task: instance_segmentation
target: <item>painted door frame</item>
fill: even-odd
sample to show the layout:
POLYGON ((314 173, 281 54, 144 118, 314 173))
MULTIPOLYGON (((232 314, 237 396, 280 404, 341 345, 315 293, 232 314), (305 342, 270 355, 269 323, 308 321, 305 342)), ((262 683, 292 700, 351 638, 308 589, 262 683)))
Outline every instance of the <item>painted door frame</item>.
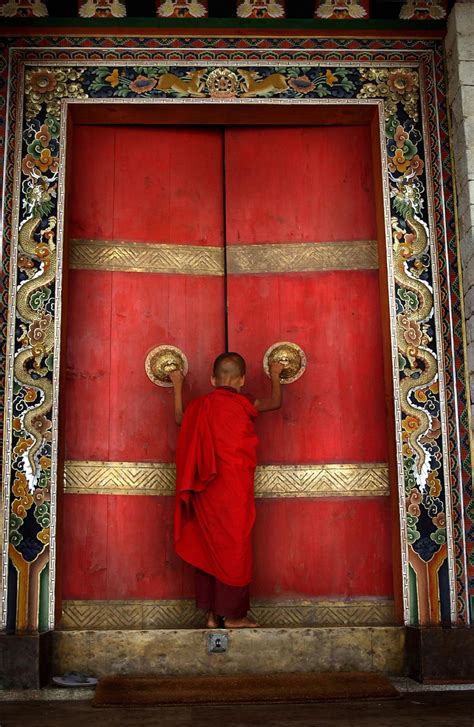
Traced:
MULTIPOLYGON (((57 482, 59 466, 58 436, 63 250, 65 216, 67 132, 71 109, 83 109, 89 118, 102 118, 105 111, 115 109, 106 119, 110 124, 140 109, 153 124, 165 110, 172 124, 181 113, 187 120, 210 111, 213 119, 228 117, 236 109, 243 109, 243 118, 268 113, 276 124, 283 108, 295 121, 299 112, 334 111, 332 121, 349 109, 361 123, 359 109, 376 111, 373 123, 378 139, 374 161, 384 204, 377 208, 379 235, 382 241, 381 272, 386 272, 390 349, 387 362, 393 387, 396 488, 394 492, 400 563, 400 615, 405 623, 470 622, 466 604, 466 554, 458 555, 459 525, 464 533, 463 512, 459 509, 461 474, 459 427, 453 440, 447 419, 446 366, 454 339, 443 336, 442 319, 443 307, 440 270, 448 261, 439 258, 447 243, 446 219, 435 205, 444 204, 444 189, 437 186, 441 169, 441 146, 432 123, 439 122, 437 105, 433 101, 435 71, 433 50, 381 61, 379 52, 369 60, 311 58, 303 62, 297 58, 280 62, 261 60, 193 60, 168 62, 142 60, 134 67, 129 57, 111 60, 109 49, 101 60, 64 60, 49 49, 47 60, 23 49, 14 49, 13 73, 17 83, 10 99, 10 145, 14 174, 12 182, 12 248, 10 277, 3 499, 4 521, 2 625, 28 631, 55 626, 57 482), (48 263, 57 252, 54 317, 39 309, 55 345, 42 349, 50 357, 51 371, 42 375, 51 382, 51 459, 42 466, 50 483, 50 505, 44 519, 41 570, 38 557, 26 564, 17 546, 21 547, 25 502, 37 492, 39 472, 28 472, 27 460, 31 442, 23 427, 27 412, 20 417, 14 413, 14 379, 25 387, 22 368, 31 357, 26 339, 19 342, 15 332, 16 323, 33 325, 39 318, 28 303, 18 310, 26 291, 17 285, 17 251, 21 250, 37 267, 36 282, 52 269, 33 250, 36 241, 30 228, 35 215, 46 218, 56 206, 51 184, 57 185, 57 217, 56 240, 45 254, 48 263), (439 431, 435 431, 432 414, 421 400, 416 407, 426 424, 410 438, 416 382, 410 379, 410 321, 397 312, 397 294, 403 282, 419 291, 418 303, 412 298, 412 309, 420 308, 423 296, 431 300, 431 307, 415 323, 432 326, 418 345, 418 354, 434 364, 433 377, 439 388, 433 395, 439 416, 439 431), (440 503, 438 529, 425 534, 417 529, 419 507, 429 509, 430 490, 440 503), (425 267, 431 273, 427 283, 415 285, 407 260, 425 267), (16 603, 8 607, 8 567, 18 572, 16 603), (120 76, 127 77, 127 89, 134 85, 135 97, 112 98, 120 76), (416 544, 422 537, 439 558, 420 559, 416 544), (447 569, 449 585, 442 596, 438 574, 443 563, 447 569), (46 110, 49 127, 45 137, 35 120, 46 110), (431 444, 418 441, 431 435, 440 453, 440 463, 433 458, 431 444), (28 133, 50 154, 27 149, 28 133), (323 84, 328 95, 339 85, 342 90, 339 97, 321 98, 323 84), (52 163, 52 137, 59 146, 58 166, 52 163), (421 446, 426 456, 416 469, 414 459, 421 446), (46 593, 40 586, 46 567, 49 573, 46 593), (40 621, 40 603, 46 603, 47 619, 40 621), (107 93, 103 98, 91 97, 91 92, 100 97, 100 82, 107 93), (157 97, 140 97, 144 87, 157 97), (409 244, 423 239, 423 245, 414 250, 409 244), (397 115, 410 120, 405 129, 397 115), (405 361, 400 371, 399 353, 405 361)), ((47 394, 39 376, 34 387, 41 391, 41 406, 47 394)))

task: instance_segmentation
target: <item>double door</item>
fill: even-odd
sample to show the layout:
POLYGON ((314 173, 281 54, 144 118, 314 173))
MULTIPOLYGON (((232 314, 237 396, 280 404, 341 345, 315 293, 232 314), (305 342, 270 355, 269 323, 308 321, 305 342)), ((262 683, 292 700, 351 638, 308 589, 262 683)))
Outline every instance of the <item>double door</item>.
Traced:
POLYGON ((264 350, 277 341, 295 341, 307 353, 306 374, 285 388, 282 410, 260 416, 257 425, 259 440, 253 598, 275 605, 319 599, 390 599, 393 594, 387 466, 386 417, 370 134, 368 127, 137 127, 77 126, 74 133, 70 167, 69 236, 71 241, 67 327, 67 377, 63 395, 66 472, 92 472, 93 482, 68 480, 63 501, 63 600, 72 601, 182 600, 193 596, 193 572, 174 555, 172 531, 173 497, 159 486, 162 477, 171 477, 177 436, 170 390, 155 388, 145 376, 144 360, 151 347, 165 342, 182 348, 190 361, 184 396, 189 399, 209 391, 212 362, 225 349, 239 351, 247 361, 247 392, 257 399, 270 390, 262 365, 264 350))

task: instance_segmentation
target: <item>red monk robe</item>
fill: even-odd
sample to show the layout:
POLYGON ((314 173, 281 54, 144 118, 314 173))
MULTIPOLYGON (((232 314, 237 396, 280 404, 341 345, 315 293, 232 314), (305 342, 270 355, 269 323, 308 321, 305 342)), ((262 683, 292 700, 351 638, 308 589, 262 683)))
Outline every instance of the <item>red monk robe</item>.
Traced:
POLYGON ((223 583, 232 586, 244 586, 250 583, 252 575, 251 533, 255 518, 254 485, 257 439, 254 428, 257 410, 246 398, 230 388, 220 387, 210 393, 191 402, 185 412, 178 441, 177 456, 175 529, 176 551, 181 558, 199 569, 214 576, 223 583))

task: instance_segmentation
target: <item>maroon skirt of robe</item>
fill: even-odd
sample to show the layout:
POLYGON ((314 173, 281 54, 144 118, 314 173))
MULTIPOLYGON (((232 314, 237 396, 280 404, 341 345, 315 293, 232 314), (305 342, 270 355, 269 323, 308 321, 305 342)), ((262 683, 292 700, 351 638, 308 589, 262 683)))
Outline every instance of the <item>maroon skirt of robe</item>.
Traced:
POLYGON ((221 387, 191 402, 185 411, 178 442, 177 457, 175 527, 175 540, 176 552, 185 561, 231 586, 244 586, 250 582, 252 575, 251 533, 255 519, 254 478, 256 463, 256 449, 258 441, 254 427, 257 410, 245 397, 228 388, 221 387))

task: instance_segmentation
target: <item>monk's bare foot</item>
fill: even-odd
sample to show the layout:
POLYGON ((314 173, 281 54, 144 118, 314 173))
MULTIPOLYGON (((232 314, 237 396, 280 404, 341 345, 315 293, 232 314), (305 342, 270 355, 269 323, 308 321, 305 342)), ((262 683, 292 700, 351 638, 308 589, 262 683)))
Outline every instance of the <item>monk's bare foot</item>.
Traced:
POLYGON ((207 615, 207 628, 209 628, 214 629, 219 627, 219 624, 217 619, 215 615, 212 611, 209 611, 207 615))
POLYGON ((225 618, 225 628, 257 628, 258 624, 250 619, 246 617, 235 619, 229 618, 225 618))

